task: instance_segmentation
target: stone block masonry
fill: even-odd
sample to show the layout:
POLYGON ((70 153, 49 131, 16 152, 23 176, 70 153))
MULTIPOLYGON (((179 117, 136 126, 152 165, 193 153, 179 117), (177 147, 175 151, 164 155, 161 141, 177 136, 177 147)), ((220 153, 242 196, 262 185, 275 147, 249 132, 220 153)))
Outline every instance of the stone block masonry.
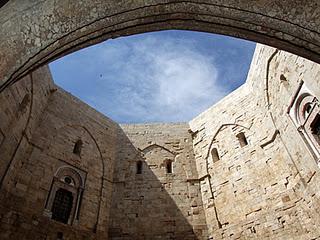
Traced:
POLYGON ((54 84, 47 66, 41 67, 2 92, 0 98, 0 239, 55 240, 98 239, 129 240, 174 239, 178 240, 235 239, 320 239, 320 226, 319 131, 320 66, 300 57, 269 47, 258 45, 251 66, 246 83, 235 91, 188 123, 142 124, 120 125, 96 111, 54 84))
POLYGON ((207 239, 207 229, 201 197, 197 171, 194 159, 192 140, 187 122, 180 124, 153 124, 121 125, 124 132, 120 133, 119 143, 124 147, 119 148, 115 169, 113 201, 111 214, 113 218, 109 230, 109 239, 126 239, 126 235, 130 239, 207 239), (142 164, 141 171, 137 171, 137 166, 140 162, 142 164))

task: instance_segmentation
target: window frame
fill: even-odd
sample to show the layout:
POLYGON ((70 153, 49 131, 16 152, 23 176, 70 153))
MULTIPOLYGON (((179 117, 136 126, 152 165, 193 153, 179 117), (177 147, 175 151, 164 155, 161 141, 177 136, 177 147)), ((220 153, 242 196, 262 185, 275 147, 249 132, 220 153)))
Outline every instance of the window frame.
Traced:
MULTIPOLYGON (((48 194, 47 200, 45 206, 44 215, 50 218, 55 221, 52 217, 52 209, 55 197, 58 190, 61 189, 71 192, 73 197, 72 208, 67 223, 63 223, 71 225, 75 223, 78 223, 79 219, 80 205, 82 198, 84 190, 84 186, 85 178, 86 174, 83 172, 70 166, 64 166, 59 168, 53 178, 50 190, 48 194), (64 180, 69 177, 72 181, 68 183, 64 180)), ((62 223, 64 222, 59 222, 62 223)))

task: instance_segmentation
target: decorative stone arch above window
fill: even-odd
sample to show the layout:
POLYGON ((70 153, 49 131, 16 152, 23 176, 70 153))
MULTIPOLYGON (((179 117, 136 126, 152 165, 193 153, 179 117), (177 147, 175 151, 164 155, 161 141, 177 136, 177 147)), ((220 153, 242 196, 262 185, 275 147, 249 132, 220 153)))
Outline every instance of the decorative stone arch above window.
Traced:
POLYGON ((71 225, 76 223, 79 221, 79 217, 81 201, 84 189, 84 185, 86 177, 86 173, 73 167, 69 166, 61 166, 56 172, 53 178, 50 191, 45 206, 44 215, 47 216, 56 221, 71 225))
POLYGON ((310 94, 309 93, 305 93, 300 96, 299 97, 297 102, 295 106, 295 113, 297 122, 300 126, 304 125, 312 111, 316 103, 316 98, 310 94))
MULTIPOLYGON (((80 174, 79 170, 76 169, 72 167, 68 166, 63 166, 58 169, 55 175, 55 177, 59 179, 61 181, 65 182, 65 177, 69 177, 73 179, 72 180, 73 186, 78 187, 84 187, 83 182, 84 182, 83 178, 80 174)), ((68 183, 67 183, 67 184, 71 185, 68 183)))
POLYGON ((171 154, 174 156, 177 154, 172 151, 160 145, 156 144, 152 144, 150 145, 149 145, 141 150, 142 153, 145 154, 150 151, 156 148, 158 148, 162 149, 171 154))
POLYGON ((287 111, 290 117, 297 128, 297 129, 302 135, 304 139, 315 158, 318 164, 320 164, 320 104, 318 99, 308 88, 302 80, 297 90, 292 99, 287 111))
POLYGON ((245 126, 235 123, 225 123, 227 124, 222 124, 215 132, 212 137, 207 151, 206 158, 207 159, 208 159, 211 153, 211 151, 215 142, 217 137, 222 130, 227 127, 238 127, 247 131, 249 131, 252 125, 252 123, 249 127, 245 126))
POLYGON ((157 165, 164 170, 166 174, 172 174, 173 172, 174 165, 175 159, 177 155, 176 153, 162 146, 155 143, 150 145, 149 145, 144 148, 141 150, 140 151, 144 158, 148 155, 149 152, 156 151, 163 151, 164 154, 162 159, 158 159, 161 161, 156 163, 158 164, 157 165))
POLYGON ((206 161, 206 170, 208 174, 209 168, 209 159, 212 159, 213 162, 219 161, 221 156, 220 156, 217 145, 216 146, 217 141, 217 137, 221 131, 227 127, 232 127, 232 128, 236 127, 242 129, 246 129, 244 130, 249 131, 252 125, 252 122, 251 125, 249 127, 245 126, 235 123, 227 123, 220 125, 220 126, 214 133, 212 137, 205 157, 206 161))

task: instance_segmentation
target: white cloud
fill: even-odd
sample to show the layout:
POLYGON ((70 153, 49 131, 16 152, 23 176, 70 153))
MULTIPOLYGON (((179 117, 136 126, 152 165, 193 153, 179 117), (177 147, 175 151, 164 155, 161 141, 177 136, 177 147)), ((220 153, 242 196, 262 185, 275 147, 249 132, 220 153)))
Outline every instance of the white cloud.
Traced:
POLYGON ((206 56, 197 51, 196 47, 193 42, 174 38, 155 38, 150 36, 141 40, 122 44, 119 42, 112 44, 104 43, 103 48, 95 53, 100 55, 95 59, 100 59, 106 66, 103 79, 99 83, 100 94, 91 95, 90 102, 107 115, 112 115, 114 119, 122 122, 139 121, 187 121, 206 109, 226 94, 226 90, 218 81, 218 72, 214 64, 215 60, 212 56, 206 56), (116 108, 111 106, 111 102, 116 104, 116 108), (116 86, 112 83, 112 81, 116 81, 116 86))

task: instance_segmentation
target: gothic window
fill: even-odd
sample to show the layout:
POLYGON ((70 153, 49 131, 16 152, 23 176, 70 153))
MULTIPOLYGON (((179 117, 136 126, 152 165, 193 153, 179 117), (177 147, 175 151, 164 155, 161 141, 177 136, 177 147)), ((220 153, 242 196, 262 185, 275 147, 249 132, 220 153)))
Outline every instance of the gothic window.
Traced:
POLYGON ((294 96, 295 97, 290 104, 288 111, 289 115, 293 121, 296 126, 298 131, 300 132, 303 137, 302 139, 306 142, 311 152, 315 157, 317 162, 320 164, 320 105, 318 99, 314 96, 302 81, 294 96))
POLYGON ((81 152, 83 143, 81 139, 77 140, 77 141, 74 146, 73 153, 79 156, 81 155, 81 152))
POLYGON ((142 161, 138 161, 136 164, 136 174, 142 174, 142 161))
POLYGON ((79 213, 81 202, 82 195, 84 188, 83 184, 85 181, 85 173, 72 167, 65 166, 60 168, 55 175, 53 179, 52 186, 45 206, 44 215, 49 217, 54 220, 67 224, 73 224, 79 220, 79 213))
POLYGON ((72 208, 73 202, 73 195, 70 191, 60 188, 60 189, 56 191, 55 196, 52 207, 52 219, 67 224, 69 219, 72 208))
POLYGON ((299 98, 297 102, 296 111, 297 120, 300 125, 304 125, 306 121, 311 113, 314 106, 314 97, 309 94, 302 94, 299 98))
POLYGON ((241 147, 243 147, 247 145, 248 145, 248 144, 245 134, 242 132, 241 132, 235 136, 237 137, 241 147))
POLYGON ((220 159, 217 148, 213 148, 211 151, 211 153, 212 161, 215 162, 219 161, 220 159))
POLYGON ((309 94, 305 94, 301 96, 300 97, 298 103, 296 107, 296 115, 298 119, 297 119, 299 126, 300 131, 305 135, 307 139, 313 146, 318 153, 320 149, 319 124, 320 126, 320 109, 318 100, 313 96, 309 94))
POLYGON ((172 161, 171 160, 167 160, 166 163, 166 173, 167 173, 171 174, 172 172, 172 161))

